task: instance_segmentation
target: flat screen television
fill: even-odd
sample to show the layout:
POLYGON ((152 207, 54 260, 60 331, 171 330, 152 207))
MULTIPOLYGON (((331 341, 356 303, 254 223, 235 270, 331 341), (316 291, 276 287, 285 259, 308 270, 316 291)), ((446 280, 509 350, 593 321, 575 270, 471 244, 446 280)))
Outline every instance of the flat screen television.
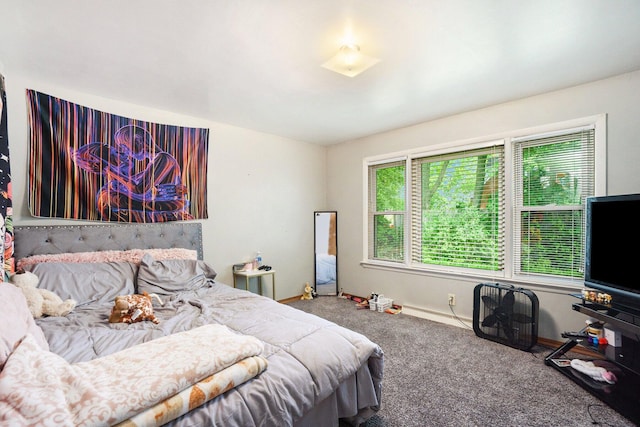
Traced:
POLYGON ((612 296, 611 305, 616 308, 640 311, 640 224, 640 194, 628 194, 624 195, 600 196, 587 198, 585 210, 586 227, 585 252, 585 287, 595 289, 612 296))

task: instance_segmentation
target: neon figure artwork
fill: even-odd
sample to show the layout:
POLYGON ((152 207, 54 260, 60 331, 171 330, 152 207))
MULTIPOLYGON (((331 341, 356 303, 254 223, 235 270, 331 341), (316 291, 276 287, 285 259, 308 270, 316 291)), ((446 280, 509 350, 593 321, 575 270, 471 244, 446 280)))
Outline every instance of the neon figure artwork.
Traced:
POLYGON ((159 222, 194 219, 189 212, 189 201, 187 197, 187 188, 182 182, 181 168, 174 156, 160 148, 155 142, 150 132, 140 126, 126 125, 115 131, 112 145, 101 142, 93 142, 82 146, 74 152, 72 158, 77 166, 88 172, 102 175, 103 185, 97 193, 96 202, 98 210, 104 220, 138 222, 159 222))

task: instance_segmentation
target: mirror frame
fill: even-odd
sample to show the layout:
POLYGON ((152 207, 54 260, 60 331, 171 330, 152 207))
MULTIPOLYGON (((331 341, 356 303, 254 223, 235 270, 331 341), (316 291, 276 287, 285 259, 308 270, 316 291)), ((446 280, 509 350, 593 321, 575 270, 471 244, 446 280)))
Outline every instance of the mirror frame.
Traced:
POLYGON ((314 289, 317 295, 338 295, 338 242, 337 219, 337 211, 314 211, 314 289), (326 272, 318 270, 319 255, 334 255, 334 259, 329 261, 329 268, 332 261, 335 267, 335 272, 332 273, 335 279, 335 283, 330 282, 318 284, 318 280, 319 274, 323 274, 326 272), (327 234, 327 242, 322 244, 321 249, 327 248, 326 251, 320 252, 318 251, 320 243, 318 233, 326 230, 327 234), (324 214, 330 214, 329 224, 327 230, 326 220, 320 221, 320 217, 324 214))

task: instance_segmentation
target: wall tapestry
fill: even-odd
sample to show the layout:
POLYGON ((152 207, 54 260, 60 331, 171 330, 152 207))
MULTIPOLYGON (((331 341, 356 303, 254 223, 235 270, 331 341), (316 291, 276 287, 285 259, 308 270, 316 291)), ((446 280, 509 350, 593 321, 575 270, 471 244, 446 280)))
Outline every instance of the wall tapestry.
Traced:
POLYGON ((11 175, 10 169, 8 136, 7 119, 7 109, 4 77, 0 74, 0 237, 4 237, 0 240, 0 260, 3 266, 2 273, 2 280, 7 280, 9 273, 14 272, 13 241, 12 204, 11 175))
POLYGON ((209 129, 181 127, 147 122, 106 113, 28 89, 27 98, 30 138, 29 157, 29 208, 32 215, 39 217, 77 219, 124 222, 161 222, 207 218, 207 204, 206 185, 209 129))

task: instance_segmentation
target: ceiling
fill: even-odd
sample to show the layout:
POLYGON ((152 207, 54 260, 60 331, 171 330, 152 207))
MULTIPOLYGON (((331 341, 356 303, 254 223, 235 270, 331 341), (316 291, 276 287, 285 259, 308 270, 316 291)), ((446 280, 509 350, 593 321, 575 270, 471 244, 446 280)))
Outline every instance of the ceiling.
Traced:
POLYGON ((640 0, 209 0, 32 0, 26 1, 0 0, 0 70, 8 79, 13 74, 84 93, 210 120, 317 144, 333 144, 466 111, 609 77, 640 69, 640 0), (348 33, 364 54, 381 59, 377 64, 352 79, 320 66, 336 53, 348 33))

